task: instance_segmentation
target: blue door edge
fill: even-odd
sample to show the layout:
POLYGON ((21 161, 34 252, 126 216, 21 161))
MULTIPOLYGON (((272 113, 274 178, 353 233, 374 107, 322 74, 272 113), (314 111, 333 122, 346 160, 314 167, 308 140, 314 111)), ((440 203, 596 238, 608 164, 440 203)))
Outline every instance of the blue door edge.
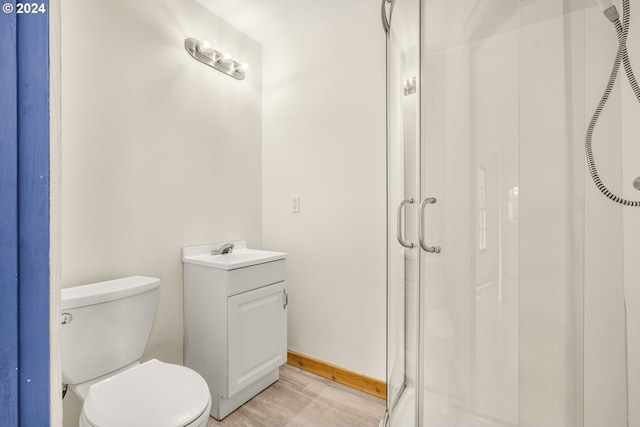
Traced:
POLYGON ((0 22, 0 160, 0 214, 0 235, 2 239, 0 263, 0 302, 2 325, 0 336, 0 423, 3 427, 20 426, 37 427, 50 425, 50 300, 49 279, 50 223, 49 186, 50 179, 49 64, 49 28, 48 1, 42 2, 43 9, 37 13, 18 13, 16 1, 4 2, 0 22))
POLYGON ((2 275, 2 285, 0 289, 0 326, 1 324, 0 361, 0 425, 11 426, 18 424, 18 339, 18 220, 17 147, 18 123, 16 106, 17 96, 17 58, 15 50, 17 22, 14 15, 0 16, 0 56, 2 60, 0 68, 0 242, 0 271, 2 275))
POLYGON ((50 293, 49 289, 50 267, 49 263, 50 235, 49 185, 50 179, 49 61, 49 26, 48 1, 44 1, 44 13, 17 14, 17 45, 18 175, 18 334, 19 338, 18 353, 19 362, 18 391, 18 421, 20 426, 50 426, 50 293))

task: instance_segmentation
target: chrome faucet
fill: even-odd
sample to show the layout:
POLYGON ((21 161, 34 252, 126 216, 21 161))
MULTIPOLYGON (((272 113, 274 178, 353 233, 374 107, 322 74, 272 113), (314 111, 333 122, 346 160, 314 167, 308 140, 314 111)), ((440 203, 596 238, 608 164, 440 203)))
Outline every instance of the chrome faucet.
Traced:
POLYGON ((228 242, 226 243, 221 244, 216 248, 214 248, 211 252, 212 255, 216 255, 227 254, 232 252, 234 247, 234 243, 228 242))

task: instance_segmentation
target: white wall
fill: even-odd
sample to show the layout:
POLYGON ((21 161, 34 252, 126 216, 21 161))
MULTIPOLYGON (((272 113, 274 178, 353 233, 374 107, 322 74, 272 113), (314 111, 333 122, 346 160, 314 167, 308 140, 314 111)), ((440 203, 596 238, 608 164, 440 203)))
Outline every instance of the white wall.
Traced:
MULTIPOLYGON (((629 401, 628 405, 629 413, 629 425, 640 425, 640 335, 637 328, 640 323, 640 264, 638 260, 640 253, 640 208, 623 208, 623 214, 622 221, 624 225, 623 235, 624 245, 624 286, 626 286, 627 312, 627 324, 629 360, 629 401)), ((622 129, 622 186, 624 197, 630 200, 640 200, 640 193, 631 184, 640 174, 640 168, 637 160, 640 158, 640 144, 638 138, 640 134, 640 105, 626 81, 626 77, 621 79, 623 88, 621 97, 622 105, 622 121, 624 125, 622 129)), ((628 49, 634 69, 636 79, 640 78, 640 46, 637 35, 640 30, 640 8, 636 1, 633 5, 631 20, 635 37, 630 36, 628 43, 628 49)))
MULTIPOLYGON (((195 2, 150 0, 130 2, 103 0, 95 2, 65 0, 62 6, 62 285, 66 287, 135 274, 156 276, 162 279, 161 295, 154 328, 143 359, 156 358, 169 362, 182 363, 182 268, 180 251, 183 246, 245 238, 250 246, 261 247, 261 49, 259 45, 212 14, 195 2), (183 48, 186 37, 207 38, 219 50, 228 50, 251 67, 244 81, 237 81, 194 60, 183 48)), ((65 400, 65 425, 77 424, 78 406, 70 392, 65 400)))
MULTIPOLYGON (((586 214, 585 219, 585 322, 584 326, 585 362, 584 392, 585 402, 585 427, 605 425, 638 425, 640 421, 640 352, 637 328, 640 312, 640 294, 638 290, 639 256, 638 235, 640 228, 640 209, 620 206, 607 199, 597 190, 588 173, 585 173, 586 214)), ((640 174, 637 160, 640 147, 638 139, 640 107, 621 67, 616 85, 597 124, 592 143, 597 167, 602 180, 614 193, 630 200, 640 200, 640 193, 632 187, 632 180, 640 174)), ((600 98, 610 72, 617 45, 616 34, 612 26, 602 15, 598 7, 587 9, 586 18, 586 105, 586 119, 590 118, 600 98)), ((637 5, 631 2, 632 14, 628 50, 636 76, 640 75, 637 58, 640 53, 637 43, 638 19, 640 15, 637 5)), ((622 13, 620 2, 616 0, 617 9, 622 13)))
MULTIPOLYGON (((521 88, 522 148, 521 155, 522 201, 521 249, 522 253, 521 342, 521 422, 525 425, 638 425, 638 348, 633 326, 638 317, 637 268, 638 247, 634 244, 639 217, 636 209, 623 207, 605 198, 593 184, 584 160, 585 130, 605 86, 617 47, 615 30, 596 5, 563 16, 562 4, 549 0, 532 2, 522 15, 524 24, 539 14, 551 14, 554 18, 541 20, 521 29, 523 84, 521 88), (629 375, 625 367, 626 339, 623 292, 625 286, 627 290, 629 375), (629 396, 626 389, 627 374, 629 378, 629 396)), ((597 125, 593 140, 594 153, 602 179, 614 192, 632 199, 640 198, 630 184, 639 171, 631 159, 637 152, 637 125, 634 120, 640 110, 624 75, 620 74, 618 82, 597 125)), ((634 57, 633 44, 629 54, 634 57)))
POLYGON ((288 252, 289 305, 289 348, 293 350, 369 376, 385 379, 385 229, 385 44, 378 3, 367 0, 293 34, 263 46, 263 240, 265 248, 288 252), (290 199, 292 195, 300 195, 300 213, 291 214, 290 199))

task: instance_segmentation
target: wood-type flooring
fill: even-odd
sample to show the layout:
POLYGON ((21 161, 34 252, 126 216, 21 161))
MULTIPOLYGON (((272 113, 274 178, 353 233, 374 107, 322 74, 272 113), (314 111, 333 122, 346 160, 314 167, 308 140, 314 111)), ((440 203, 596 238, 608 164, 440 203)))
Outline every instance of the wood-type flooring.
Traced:
POLYGON ((378 427, 385 410, 385 401, 381 399, 299 369, 285 363, 280 369, 280 379, 221 421, 209 418, 208 427, 222 426, 227 427, 378 427))

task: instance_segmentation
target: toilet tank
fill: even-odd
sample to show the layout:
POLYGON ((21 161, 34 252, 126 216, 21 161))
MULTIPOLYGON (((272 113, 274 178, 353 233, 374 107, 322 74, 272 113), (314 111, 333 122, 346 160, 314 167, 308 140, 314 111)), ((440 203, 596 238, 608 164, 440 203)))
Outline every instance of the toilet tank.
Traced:
POLYGON ((158 278, 142 276, 134 276, 120 279, 62 289, 61 298, 60 352, 63 382, 67 384, 79 384, 112 372, 140 359, 145 347, 153 324, 158 298, 160 282, 158 278))

